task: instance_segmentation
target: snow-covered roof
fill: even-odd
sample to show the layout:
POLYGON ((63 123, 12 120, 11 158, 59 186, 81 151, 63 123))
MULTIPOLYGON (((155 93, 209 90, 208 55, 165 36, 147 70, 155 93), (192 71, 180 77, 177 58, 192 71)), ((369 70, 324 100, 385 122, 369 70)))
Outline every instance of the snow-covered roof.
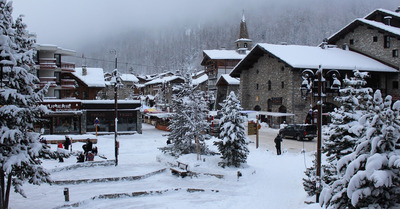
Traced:
POLYGON ((252 42, 252 39, 242 38, 238 39, 234 42, 244 41, 251 42, 252 42))
POLYGON ((204 50, 203 52, 211 59, 236 59, 240 60, 244 58, 249 51, 246 52, 246 54, 240 54, 235 50, 204 50))
POLYGON ((320 47, 297 45, 281 45, 267 44, 258 44, 257 45, 285 62, 294 68, 306 68, 317 69, 319 65, 326 69, 354 70, 356 68, 362 71, 389 72, 398 72, 397 70, 373 59, 355 52, 338 48, 326 48, 324 49, 320 47))
POLYGON ((121 76, 120 76, 122 80, 122 81, 126 81, 135 83, 139 82, 139 80, 135 75, 131 74, 121 74, 121 76))
POLYGON ((36 43, 35 46, 36 50, 41 51, 50 51, 56 54, 60 54, 66 56, 75 56, 76 52, 74 50, 66 49, 59 47, 55 45, 49 44, 42 44, 36 43))
POLYGON ((344 31, 345 31, 346 28, 352 27, 352 25, 354 25, 358 23, 363 23, 373 27, 378 28, 382 30, 386 31, 395 35, 400 36, 400 28, 394 27, 380 22, 369 20, 367 20, 362 18, 358 18, 356 19, 329 37, 328 40, 330 40, 337 36, 344 31))
MULTIPOLYGON (((115 104, 115 100, 81 100, 82 104, 115 104)), ((117 100, 117 103, 120 104, 140 104, 140 100, 117 100)))
POLYGON ((151 81, 145 83, 146 87, 148 85, 152 85, 156 84, 165 83, 178 79, 183 79, 179 76, 172 75, 174 76, 168 76, 161 78, 157 78, 151 81))
POLYGON ((384 23, 368 20, 360 18, 359 18, 354 21, 360 21, 364 23, 386 31, 400 36, 400 28, 384 24, 384 23))
POLYGON ((75 72, 73 72, 73 75, 83 82, 89 87, 105 87, 104 72, 102 68, 87 68, 87 75, 82 75, 82 68, 75 68, 75 72))
POLYGON ((380 8, 378 9, 377 9, 373 11, 364 17, 366 19, 368 19, 368 17, 377 12, 380 12, 385 13, 389 15, 393 15, 392 16, 400 18, 400 13, 391 11, 389 10, 384 9, 380 8))
POLYGON ((228 74, 222 74, 219 78, 217 82, 218 84, 222 78, 223 79, 230 85, 240 85, 240 80, 237 79, 232 77, 228 74))
POLYGON ((196 79, 193 79, 192 82, 193 85, 198 85, 202 83, 207 81, 208 79, 208 75, 205 74, 196 79))

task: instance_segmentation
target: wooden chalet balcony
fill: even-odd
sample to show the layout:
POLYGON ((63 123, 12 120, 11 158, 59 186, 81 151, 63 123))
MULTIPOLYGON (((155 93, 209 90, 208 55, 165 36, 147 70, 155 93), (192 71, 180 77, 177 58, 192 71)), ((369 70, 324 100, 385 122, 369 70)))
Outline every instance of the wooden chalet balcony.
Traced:
POLYGON ((41 69, 57 69, 56 60, 55 58, 41 58, 43 59, 39 59, 40 70, 41 69))
POLYGON ((39 78, 40 82, 40 87, 44 87, 45 85, 49 83, 50 85, 50 87, 55 87, 57 86, 56 81, 56 77, 41 77, 39 78))
POLYGON ((64 72, 75 72, 75 65, 74 63, 62 62, 61 65, 61 70, 64 72))
POLYGON ((61 88, 66 89, 75 89, 76 87, 76 81, 73 79, 61 79, 61 88))

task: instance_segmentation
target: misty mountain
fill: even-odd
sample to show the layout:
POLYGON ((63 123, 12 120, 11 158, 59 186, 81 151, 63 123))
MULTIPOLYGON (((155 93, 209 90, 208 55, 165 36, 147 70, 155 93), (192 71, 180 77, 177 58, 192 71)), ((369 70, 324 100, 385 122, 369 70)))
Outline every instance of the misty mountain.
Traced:
MULTIPOLYGON (((173 24, 154 27, 150 25, 126 29, 126 31, 115 33, 99 40, 94 39, 76 50, 78 54, 73 61, 80 67, 84 61, 89 67, 101 67, 106 71, 111 71, 114 67, 114 54, 109 52, 113 49, 117 51, 118 63, 118 69, 123 73, 148 74, 169 71, 194 71, 201 70, 202 50, 223 48, 234 49, 235 42, 238 38, 240 20, 242 11, 239 11, 219 16, 211 20, 202 19, 187 21, 177 21, 173 24), (83 52, 86 59, 81 59, 83 52)), ((285 0, 281 2, 259 2, 250 6, 243 6, 250 37, 253 41, 253 45, 261 42, 277 44, 282 43, 308 45, 316 45, 357 18, 365 16, 377 8, 382 8, 394 11, 398 7, 393 0, 338 0, 334 1, 320 0, 285 0)))

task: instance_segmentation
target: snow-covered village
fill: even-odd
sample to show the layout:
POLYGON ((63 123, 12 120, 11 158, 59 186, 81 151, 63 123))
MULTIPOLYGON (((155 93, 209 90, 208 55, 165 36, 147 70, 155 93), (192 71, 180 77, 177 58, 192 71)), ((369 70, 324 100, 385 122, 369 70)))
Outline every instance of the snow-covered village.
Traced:
POLYGON ((330 209, 396 209, 400 208, 400 34, 400 6, 392 0, 342 0, 332 1, 310 0, 255 1, 223 0, 182 1, 76 0, 0 0, 0 153, 0 209, 127 208, 179 208, 330 209))

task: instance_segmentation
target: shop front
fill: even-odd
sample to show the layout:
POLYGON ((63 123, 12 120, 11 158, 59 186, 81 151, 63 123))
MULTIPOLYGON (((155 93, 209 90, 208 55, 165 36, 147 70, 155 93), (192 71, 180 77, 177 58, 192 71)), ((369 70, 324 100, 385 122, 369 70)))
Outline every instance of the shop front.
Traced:
MULTIPOLYGON (((86 112, 86 124, 87 132, 96 132, 96 124, 97 126, 97 131, 101 133, 115 132, 115 100, 82 100, 82 107, 86 112)), ((141 117, 140 108, 141 105, 139 100, 122 100, 118 102, 118 117, 117 132, 123 132, 131 133, 133 132, 142 133, 141 117)))
POLYGON ((85 121, 85 111, 81 109, 81 100, 46 100, 40 104, 47 106, 46 107, 51 111, 44 116, 42 122, 34 126, 43 134, 81 134, 86 133, 86 128, 82 122, 85 121))
MULTIPOLYGON (((40 104, 47 106, 50 112, 44 116, 42 122, 35 125, 35 129, 42 134, 84 134, 90 132, 96 132, 96 124, 98 132, 109 133, 114 132, 115 128, 115 108, 114 100, 46 100, 40 104)), ((122 100, 118 102, 118 124, 117 128, 118 132, 137 133, 142 133, 140 106, 141 106, 140 101, 136 100, 122 100)))

